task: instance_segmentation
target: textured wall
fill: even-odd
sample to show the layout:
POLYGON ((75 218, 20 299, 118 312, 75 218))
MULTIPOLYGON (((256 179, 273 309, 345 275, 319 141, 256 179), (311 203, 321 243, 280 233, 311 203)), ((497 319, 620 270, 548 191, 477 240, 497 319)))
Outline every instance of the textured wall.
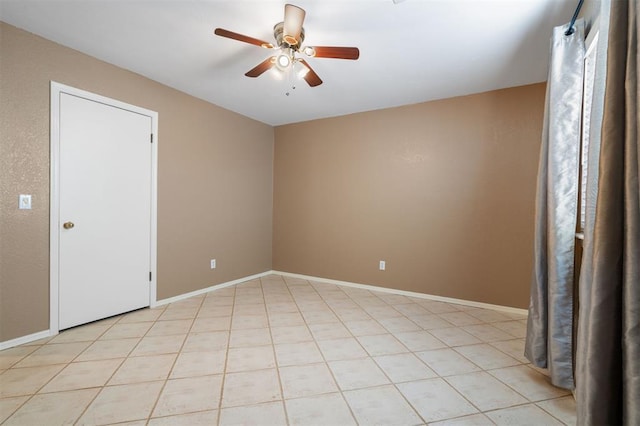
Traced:
POLYGON ((527 307, 531 273, 535 190, 545 91, 544 83, 476 95, 277 127, 275 135, 273 267, 278 270, 522 308, 527 307), (378 271, 378 260, 387 261, 387 271, 378 271))
POLYGON ((145 78, 0 22, 0 328, 0 342, 48 329, 49 309, 49 106, 50 80, 55 81, 156 111, 159 115, 158 242, 158 298, 162 299, 271 269, 273 128, 182 93, 145 78), (33 194, 33 210, 17 210, 18 196, 22 193, 33 194), (217 258, 218 268, 212 271, 208 263, 211 258, 217 258))

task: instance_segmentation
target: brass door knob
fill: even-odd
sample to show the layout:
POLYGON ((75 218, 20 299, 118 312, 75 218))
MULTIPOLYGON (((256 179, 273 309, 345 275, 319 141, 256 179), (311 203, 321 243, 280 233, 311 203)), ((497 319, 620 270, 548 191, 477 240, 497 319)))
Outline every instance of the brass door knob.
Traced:
POLYGON ((66 222, 63 224, 63 228, 66 229, 71 229, 75 227, 73 226, 75 226, 73 222, 66 222))

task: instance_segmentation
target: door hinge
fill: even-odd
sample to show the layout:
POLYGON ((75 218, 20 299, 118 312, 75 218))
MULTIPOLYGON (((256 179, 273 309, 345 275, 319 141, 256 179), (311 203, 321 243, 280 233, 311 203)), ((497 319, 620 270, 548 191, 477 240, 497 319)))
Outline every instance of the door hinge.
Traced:
POLYGON ((152 279, 152 273, 150 270, 149 275, 149 280, 151 283, 152 279))
POLYGON ((150 136, 150 142, 153 143, 153 133, 151 133, 150 136))

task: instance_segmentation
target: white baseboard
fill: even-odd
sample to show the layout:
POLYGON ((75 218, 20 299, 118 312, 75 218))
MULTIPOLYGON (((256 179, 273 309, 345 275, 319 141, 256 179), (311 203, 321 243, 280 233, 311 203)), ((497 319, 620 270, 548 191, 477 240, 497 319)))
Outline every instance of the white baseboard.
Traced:
POLYGON ((421 293, 376 286, 329 279, 299 274, 277 271, 272 271, 272 273, 281 275, 287 277, 298 278, 312 281, 332 284, 368 290, 407 296, 412 297, 444 302, 499 311, 524 315, 528 315, 528 311, 524 309, 486 303, 466 300, 446 297, 421 293))
POLYGON ((156 301, 151 307, 155 307, 184 300, 191 297, 207 293, 216 290, 228 287, 259 278, 272 274, 274 272, 270 270, 262 273, 257 274, 241 278, 231 281, 215 285, 194 291, 169 298, 156 301))
POLYGON ((39 332, 20 337, 6 341, 0 343, 0 351, 31 342, 52 336, 56 334, 49 330, 44 330, 39 332))

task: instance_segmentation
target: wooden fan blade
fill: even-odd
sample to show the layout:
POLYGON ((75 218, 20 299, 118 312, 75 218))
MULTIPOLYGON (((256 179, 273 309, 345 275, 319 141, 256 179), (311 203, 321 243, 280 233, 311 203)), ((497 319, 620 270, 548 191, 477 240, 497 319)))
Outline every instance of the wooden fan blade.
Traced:
POLYGON ((321 79, 304 59, 299 59, 299 62, 308 70, 307 72, 303 77, 308 84, 312 87, 315 87, 323 83, 321 79))
POLYGON ((316 53, 311 55, 320 58, 331 58, 342 59, 357 60, 359 57, 359 49, 355 47, 344 47, 322 46, 314 46, 310 48, 316 53))
POLYGON ((275 55, 258 64, 257 66, 245 73, 245 76, 254 78, 259 76, 274 66, 275 62, 275 55))
POLYGON ((244 35, 220 28, 216 28, 213 34, 220 36, 251 44, 266 48, 273 48, 272 44, 262 40, 254 38, 244 35))

